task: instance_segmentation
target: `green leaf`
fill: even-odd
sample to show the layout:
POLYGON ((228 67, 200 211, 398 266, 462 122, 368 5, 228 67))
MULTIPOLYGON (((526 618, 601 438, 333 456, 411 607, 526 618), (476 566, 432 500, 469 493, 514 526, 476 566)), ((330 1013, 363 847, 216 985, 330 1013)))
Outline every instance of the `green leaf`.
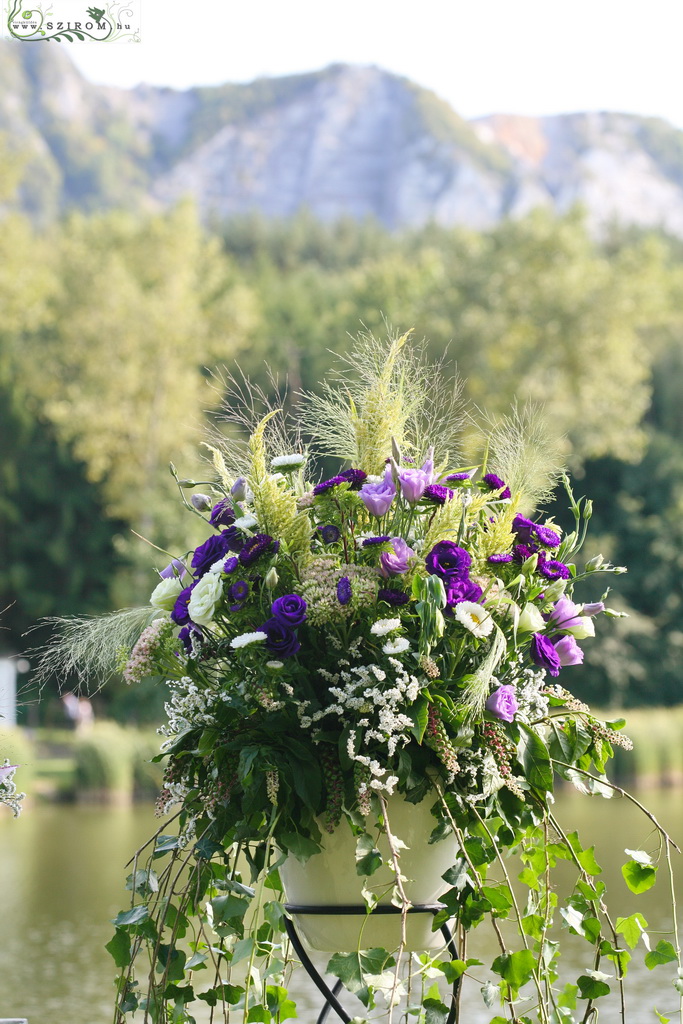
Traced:
POLYGON ((670 1018, 666 1017, 662 1014, 654 1007, 654 1012, 661 1024, 669 1024, 670 1018))
POLYGON ((143 905, 139 905, 127 911, 119 913, 113 922, 117 928, 139 924, 148 919, 149 915, 147 906, 143 905))
POLYGON ((481 991, 482 998, 487 1008, 493 1007, 500 994, 500 990, 498 986, 489 981, 487 981, 485 985, 481 987, 480 991, 481 991))
POLYGON ((110 954, 114 960, 116 966, 120 968, 128 966, 131 961, 131 942, 130 935, 127 931, 117 928, 114 936, 104 947, 110 954))
POLYGON ((356 860, 356 870, 358 875, 367 876, 373 874, 382 864, 382 857, 373 840, 369 834, 365 833, 359 837, 357 844, 355 856, 356 860))
POLYGON ((616 932, 623 935, 625 941, 631 949, 634 949, 638 943, 644 931, 648 926, 647 922, 641 913, 635 913, 627 918, 617 917, 615 928, 616 932))
POLYGON ((305 863, 314 855, 320 852, 320 846, 309 838, 297 833, 288 833, 281 835, 280 840, 287 850, 301 862, 305 863))
POLYGON ((655 948, 646 954, 644 962, 647 968, 651 970, 658 965, 669 963, 677 960, 676 952, 672 944, 668 941, 664 940, 660 940, 655 948))
POLYGON ((202 993, 198 993, 197 997, 205 1002, 210 1006, 216 1006, 219 1000, 223 1000, 230 1005, 236 1005, 245 991, 243 987, 229 984, 221 984, 202 993))
POLYGON ((639 894, 648 890, 655 884, 657 868, 650 865, 644 865, 632 860, 622 866, 622 874, 630 890, 635 893, 639 894))
POLYGON ((594 846, 586 849, 583 848, 579 839, 578 833, 575 831, 569 833, 567 838, 571 847, 574 852, 579 863, 586 873, 590 875, 596 875, 602 873, 602 869, 595 859, 594 852, 594 846))
POLYGON ((166 977, 168 981, 178 981, 183 980, 184 975, 186 955, 184 951, 178 949, 174 949, 168 944, 161 944, 158 949, 158 953, 159 969, 166 973, 166 977))
POLYGON ((465 971, 468 965, 465 961, 459 960, 454 960, 449 962, 445 962, 441 965, 441 969, 448 984, 453 984, 465 971))
POLYGON ((225 895, 213 898, 210 902, 213 913, 214 924, 221 924, 235 918, 242 918, 249 908, 249 902, 232 894, 225 895))
POLYGON ((548 750, 545 744, 535 731, 525 724, 520 722, 521 731, 518 755, 524 770, 526 778, 530 785, 546 792, 552 790, 553 782, 553 773, 548 750))
POLYGON ((492 970, 499 975, 511 986, 515 989, 519 989, 531 979, 536 963, 533 953, 529 950, 522 950, 511 954, 503 954, 496 958, 492 965, 492 970))
POLYGON ((580 999, 595 999, 610 993, 610 987, 603 980, 597 980, 586 975, 583 975, 577 978, 580 999))
POLYGON ((202 969, 203 966, 208 959, 206 954, 195 952, 186 963, 186 970, 191 970, 202 969))
POLYGON ((269 1010, 261 1004, 258 1004, 251 1007, 246 1018, 247 1024, 269 1024, 272 1018, 269 1010))
POLYGON ((496 886, 484 886, 481 890, 482 894, 489 902, 493 910, 504 915, 510 910, 513 904, 509 889, 507 885, 498 885, 496 886))
POLYGON ((370 994, 365 979, 365 975, 378 975, 387 967, 393 966, 395 962, 391 956, 382 948, 376 947, 366 951, 358 951, 350 953, 335 953, 331 958, 327 967, 327 972, 333 974, 340 979, 345 987, 356 995, 368 1007, 370 1000, 370 994))
POLYGON ((428 722, 428 713, 429 703, 427 699, 423 697, 417 700, 408 710, 408 717, 412 720, 413 724, 411 731, 418 743, 421 745, 428 722))
POLYGON ((442 1003, 439 999, 431 998, 426 998, 422 1004, 425 1010, 425 1024, 446 1024, 448 1017, 448 1007, 442 1003))

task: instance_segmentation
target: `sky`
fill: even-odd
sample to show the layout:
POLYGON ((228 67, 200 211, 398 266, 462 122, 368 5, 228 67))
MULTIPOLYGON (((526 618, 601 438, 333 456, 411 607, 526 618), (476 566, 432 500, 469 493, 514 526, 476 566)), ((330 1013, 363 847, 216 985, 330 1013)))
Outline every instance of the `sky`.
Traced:
POLYGON ((192 0, 172 4, 167 0, 141 0, 141 43, 133 44, 73 43, 68 51, 85 76, 95 82, 131 88, 141 82, 180 89, 314 70, 335 62, 377 65, 431 89, 467 118, 498 112, 535 115, 594 110, 613 110, 659 116, 683 128, 683 0, 477 0, 275 0, 192 0))

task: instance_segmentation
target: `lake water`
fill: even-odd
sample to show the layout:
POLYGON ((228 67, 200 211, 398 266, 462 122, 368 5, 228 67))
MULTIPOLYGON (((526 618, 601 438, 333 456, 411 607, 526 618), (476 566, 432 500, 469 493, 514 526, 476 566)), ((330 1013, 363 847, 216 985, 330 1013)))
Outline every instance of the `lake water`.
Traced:
MULTIPOLYGON (((31 1024, 109 1024, 113 1018, 113 963, 103 947, 113 934, 111 920, 126 904, 124 863, 159 823, 147 805, 129 809, 32 804, 18 820, 0 814, 0 1017, 26 1016, 31 1024)), ((636 897, 627 890, 620 873, 625 848, 656 851, 657 841, 650 822, 624 800, 607 800, 565 793, 558 798, 556 813, 566 830, 577 829, 585 842, 595 843, 597 860, 602 864, 614 913, 623 917, 638 909, 648 921, 653 945, 671 929, 667 888, 662 867, 658 884, 649 892, 636 897)), ((642 953, 636 950, 629 974, 628 1019, 637 1024, 656 1023, 653 1007, 671 1017, 678 1007, 669 964, 648 972, 642 963, 642 953)), ((678 843, 683 846, 683 793, 676 790, 648 791, 641 799, 678 843)), ((484 1024, 497 1012, 485 1010, 477 983, 466 983, 461 1020, 467 1024, 484 1024)), ((305 984, 298 989, 300 1019, 313 1022, 317 1017, 318 999, 305 984)), ((497 954, 487 938, 475 931, 468 953, 486 961, 497 954)), ((565 957, 577 970, 590 967, 588 945, 579 942, 565 957)), ((619 1017, 617 1000, 601 1000, 600 1024, 617 1024, 619 1017)), ((683 904, 683 863, 675 865, 683 904)), ((360 1013, 360 1004, 348 1005, 351 1013, 360 1013)))

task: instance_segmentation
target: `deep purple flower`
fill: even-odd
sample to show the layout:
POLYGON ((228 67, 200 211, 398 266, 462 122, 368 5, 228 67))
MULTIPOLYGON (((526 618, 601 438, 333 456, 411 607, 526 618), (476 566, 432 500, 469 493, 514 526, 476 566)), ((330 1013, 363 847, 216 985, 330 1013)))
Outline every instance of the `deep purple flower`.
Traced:
POLYGON ((243 580, 239 580, 229 586, 227 594, 230 600, 234 602, 244 603, 248 597, 250 588, 249 583, 243 580))
POLYGON ((560 658, 553 643, 547 636, 535 632, 532 636, 530 654, 534 663, 540 667, 547 670, 551 676, 555 677, 559 675, 561 664, 560 658))
POLYGON ((386 578, 390 575, 397 575, 405 573, 408 568, 410 559, 415 553, 402 538, 398 537, 390 538, 392 550, 382 552, 380 559, 379 571, 382 576, 386 578))
POLYGON ((372 546, 381 544, 389 542, 391 538, 388 534, 383 536, 370 537, 363 539, 363 546, 372 546))
POLYGON ((469 480, 471 477, 471 472, 457 472, 459 473, 450 474, 445 478, 446 482, 453 482, 457 483, 469 480))
POLYGON ((453 578, 445 581, 447 607, 450 608, 463 601, 478 602, 481 597, 483 592, 481 587, 473 581, 467 578, 453 578))
POLYGON ((490 555, 487 559, 487 561, 492 564, 505 564, 509 563, 513 561, 513 555, 510 553, 497 553, 490 555))
POLYGON ((536 538, 544 545, 551 548, 555 548, 560 545, 561 539, 557 533, 549 527, 542 525, 536 524, 534 530, 536 538))
POLYGON ((237 557, 232 556, 227 558, 223 566, 223 572, 227 574, 231 574, 235 570, 239 564, 239 561, 237 557))
POLYGON ((453 541, 443 540, 436 543, 427 556, 425 560, 429 573, 437 576, 444 580, 459 578, 466 578, 471 564, 471 557, 465 549, 458 546, 453 541))
POLYGON ((328 524, 317 528, 320 533, 323 543, 327 545, 335 543, 340 539, 341 534, 339 528, 332 524, 328 524))
POLYGON ((351 599, 352 595, 352 588, 349 578, 344 576, 339 579, 336 589, 337 597, 340 605, 347 605, 351 599))
POLYGON ((272 603, 271 610, 272 616, 278 619, 285 625, 291 628, 294 628, 302 624, 306 619, 307 603, 302 597, 296 594, 288 594, 278 598, 272 603))
POLYGON ((501 686, 491 694, 486 702, 486 709, 497 718, 509 722, 513 721, 518 709, 518 705, 514 687, 510 685, 501 686))
POLYGON ((159 572, 160 578, 165 579, 176 577, 181 579, 186 575, 187 571, 185 564, 180 559, 174 559, 166 567, 159 572))
POLYGON ((222 531, 222 535, 225 537, 227 549, 229 551, 239 554, 244 546, 245 543, 244 538, 238 529, 233 524, 226 529, 222 531))
POLYGON ((229 527, 235 520, 235 516, 233 508, 228 499, 223 499, 213 506, 210 516, 210 523, 215 526, 229 527))
POLYGON ((212 536, 195 550, 192 558, 191 565, 196 579, 201 578, 211 567, 214 563, 218 561, 227 554, 228 547, 227 540, 223 532, 212 536))
POLYGON ((521 543, 526 544, 532 543, 533 536, 535 525, 530 519, 518 514, 513 518, 512 528, 521 543))
POLYGON ((266 646, 271 652, 283 658, 292 656, 298 652, 301 646, 296 634, 293 630, 276 617, 271 617, 258 629, 267 634, 266 646))
POLYGON ((191 621, 189 616, 188 605, 192 592, 194 586, 190 586, 183 589, 177 598, 173 609, 170 614, 170 618, 179 626, 183 626, 191 621))
POLYGON ((426 487, 422 496, 423 500, 427 500, 439 505, 444 505, 447 501, 452 499, 454 495, 454 491, 450 488, 439 484, 432 484, 426 487))
POLYGON ((193 646, 192 642, 193 638, 200 640, 202 639, 202 632, 195 624, 191 624, 183 627, 178 634, 178 638, 187 654, 191 654, 193 646))
POLYGON ((536 553, 536 550, 534 546, 523 544, 518 544, 513 547, 513 556, 515 561, 522 562, 526 560, 536 553))
POLYGON ((396 489, 394 485, 389 471, 383 480, 378 482, 369 482, 364 483, 358 494, 370 513, 379 518, 385 515, 392 503, 396 493, 396 489))
POLYGON ((567 579, 571 579, 571 572, 565 564, 555 560, 551 560, 540 557, 537 568, 539 574, 550 580, 567 579))
POLYGON ((583 663, 584 657, 584 653, 572 635, 566 635, 559 640, 554 644, 561 666, 563 667, 575 665, 583 663))
POLYGON ((319 495, 343 483, 348 482, 344 476, 340 474, 333 477, 314 486, 313 491, 313 495, 319 495))
POLYGON ((402 591, 388 588, 380 588, 378 592, 378 600, 382 600, 391 606, 396 607, 404 605, 410 600, 409 595, 402 591))
POLYGON ((510 490, 502 479, 493 473, 484 474, 483 481, 491 491, 503 488, 502 492, 499 497, 502 499, 510 498, 511 494, 510 490))
POLYGON ((244 566, 250 566, 269 550, 273 544, 273 538, 265 534, 257 534, 246 541, 239 555, 240 563, 244 566))
POLYGON ((513 521, 512 527, 520 542, 524 544, 535 545, 535 541, 538 541, 547 547, 558 547, 560 543, 560 537, 555 531, 548 527, 536 523, 525 517, 520 515, 516 515, 513 521))
POLYGON ((360 469, 351 468, 342 472, 340 476, 350 484, 351 489, 358 490, 366 479, 367 477, 367 473, 360 469))

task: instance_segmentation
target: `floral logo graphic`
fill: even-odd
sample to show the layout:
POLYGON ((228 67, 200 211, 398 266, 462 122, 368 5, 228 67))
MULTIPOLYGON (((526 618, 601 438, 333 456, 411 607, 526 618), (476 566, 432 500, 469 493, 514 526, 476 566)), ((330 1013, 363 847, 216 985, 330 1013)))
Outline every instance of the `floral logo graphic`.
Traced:
POLYGON ((11 38, 26 41, 56 41, 140 42, 140 0, 130 0, 108 3, 104 8, 86 7, 78 0, 54 0, 44 4, 42 0, 32 7, 23 7, 23 0, 10 0, 6 8, 7 19, 5 24, 6 32, 11 38))

